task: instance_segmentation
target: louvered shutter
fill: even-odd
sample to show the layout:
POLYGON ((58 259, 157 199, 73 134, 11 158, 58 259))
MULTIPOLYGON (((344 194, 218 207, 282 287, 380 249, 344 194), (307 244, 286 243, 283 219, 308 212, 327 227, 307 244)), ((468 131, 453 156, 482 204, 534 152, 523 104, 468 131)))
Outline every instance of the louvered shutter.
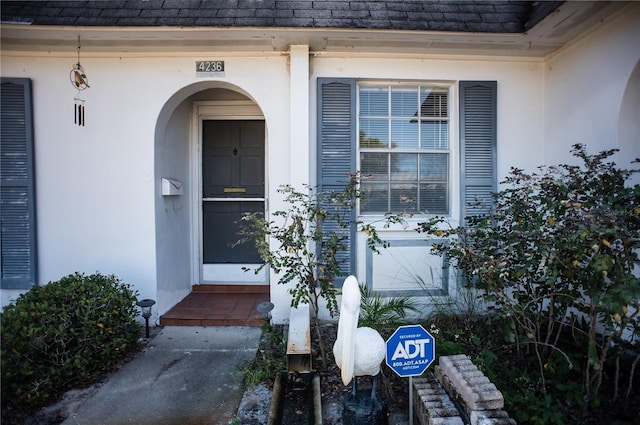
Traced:
POLYGON ((496 191, 496 139, 497 83, 493 81, 461 81, 459 86, 460 100, 461 188, 462 220, 466 217, 489 214, 493 206, 492 193, 496 191))
MULTIPOLYGON (((318 151, 317 180, 319 193, 334 191, 343 191, 349 180, 349 174, 356 172, 356 87, 355 80, 349 79, 336 79, 318 78, 318 118, 317 123, 318 135, 317 139, 318 151)), ((340 287, 346 276, 355 273, 355 249, 356 229, 353 227, 347 231, 345 243, 348 250, 338 253, 338 258, 343 276, 336 280, 335 285, 340 287)), ((323 233, 345 232, 345 228, 340 230, 336 223, 328 220, 324 224, 323 233)), ((352 221, 355 221, 355 208, 352 212, 352 221)))
POLYGON ((33 134, 31 104, 31 84, 29 79, 2 78, 0 96, 0 117, 1 121, 0 140, 0 188, 1 250, 0 259, 2 288, 11 288, 26 289, 36 284, 36 245, 34 171, 33 134))

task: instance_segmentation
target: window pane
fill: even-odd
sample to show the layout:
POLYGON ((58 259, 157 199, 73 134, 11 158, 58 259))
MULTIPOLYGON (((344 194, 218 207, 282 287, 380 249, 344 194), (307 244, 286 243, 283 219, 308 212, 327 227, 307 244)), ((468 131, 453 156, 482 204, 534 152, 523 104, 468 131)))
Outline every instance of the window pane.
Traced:
POLYGON ((386 184, 362 182, 361 187, 364 196, 360 200, 360 213, 367 214, 381 213, 383 214, 388 212, 388 199, 389 195, 388 190, 388 185, 386 184))
POLYGON ((406 149, 418 149, 418 133, 417 120, 391 120, 391 148, 406 149))
POLYGON ((448 122, 444 121, 430 121, 424 122, 421 122, 421 148, 426 149, 448 149, 448 122))
POLYGON ((360 169, 364 176, 379 181, 388 181, 388 163, 389 153, 368 152, 366 153, 361 153, 360 158, 360 169))
POLYGON ((440 92, 442 91, 435 92, 427 88, 421 88, 420 92, 421 112, 422 117, 448 117, 448 111, 447 98, 448 100, 447 92, 440 92))
POLYGON ((359 92, 360 108, 360 116, 388 116, 388 88, 384 87, 361 87, 359 92))
POLYGON ((431 214, 448 214, 447 184, 443 183, 429 183, 420 185, 420 212, 431 214))
POLYGON ((366 119, 360 118, 360 148, 388 148, 388 137, 389 133, 388 126, 388 119, 366 119))
POLYGON ((447 182, 448 178, 448 154, 420 154, 420 181, 437 182, 447 182))
POLYGON ((391 115, 395 117, 417 117, 418 99, 417 87, 398 87, 396 88, 392 88, 391 97, 391 115))
POLYGON ((397 212, 416 213, 417 211, 417 194, 417 184, 412 183, 410 184, 391 184, 390 202, 391 206, 391 211, 397 212))
POLYGON ((409 153, 404 154, 391 154, 391 180, 416 181, 418 173, 418 158, 417 154, 409 153))

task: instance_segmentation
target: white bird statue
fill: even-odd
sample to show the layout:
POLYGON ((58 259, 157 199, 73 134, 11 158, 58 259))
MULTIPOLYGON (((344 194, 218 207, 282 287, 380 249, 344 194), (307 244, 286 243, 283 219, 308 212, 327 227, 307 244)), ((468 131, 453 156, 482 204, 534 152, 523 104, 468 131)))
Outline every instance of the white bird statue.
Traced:
MULTIPOLYGON (((368 327, 357 327, 360 309, 361 297, 357 279, 353 276, 349 276, 343 284, 337 338, 333 347, 333 351, 337 366, 341 369, 341 376, 344 386, 348 385, 354 377, 363 376, 374 376, 371 398, 375 398, 377 376, 380 371, 380 366, 385 357, 386 347, 384 340, 376 330, 368 327)), ((355 395, 356 386, 354 381, 353 390, 355 395)))

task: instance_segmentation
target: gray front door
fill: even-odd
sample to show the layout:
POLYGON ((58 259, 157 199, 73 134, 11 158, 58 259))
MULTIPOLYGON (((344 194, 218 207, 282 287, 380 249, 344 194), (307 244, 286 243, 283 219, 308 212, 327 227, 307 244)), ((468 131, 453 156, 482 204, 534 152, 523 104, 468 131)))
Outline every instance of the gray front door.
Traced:
POLYGON ((264 120, 203 120, 202 126, 202 235, 203 279, 211 281, 238 281, 238 268, 259 264, 261 261, 253 244, 247 243, 231 249, 231 245, 238 240, 239 220, 245 212, 259 212, 264 214, 265 172, 265 139, 264 120))

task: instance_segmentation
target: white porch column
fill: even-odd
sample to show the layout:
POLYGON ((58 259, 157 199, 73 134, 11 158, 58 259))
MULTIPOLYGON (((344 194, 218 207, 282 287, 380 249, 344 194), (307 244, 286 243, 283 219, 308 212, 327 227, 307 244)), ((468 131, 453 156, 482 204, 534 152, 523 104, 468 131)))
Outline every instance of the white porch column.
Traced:
POLYGON ((297 189, 301 189, 303 183, 309 183, 310 156, 309 143, 309 54, 309 45, 291 45, 289 50, 290 56, 290 171, 290 184, 297 189))

